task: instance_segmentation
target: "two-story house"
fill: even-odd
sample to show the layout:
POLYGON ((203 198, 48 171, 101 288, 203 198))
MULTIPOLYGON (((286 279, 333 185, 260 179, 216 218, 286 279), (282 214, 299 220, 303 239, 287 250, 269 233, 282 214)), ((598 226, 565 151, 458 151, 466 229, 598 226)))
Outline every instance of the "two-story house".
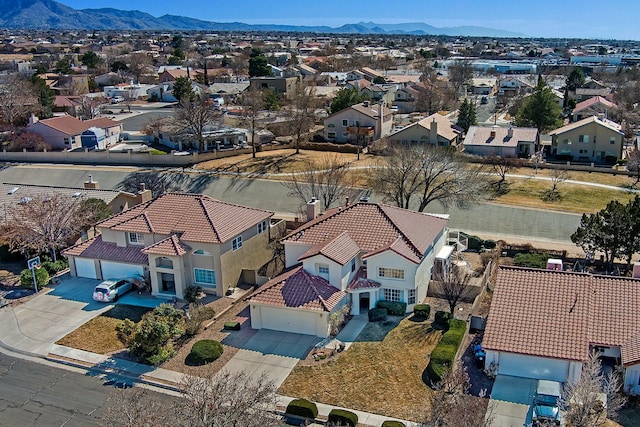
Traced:
POLYGON ((392 111, 379 104, 378 105, 372 104, 367 100, 362 103, 354 105, 333 114, 328 117, 324 120, 324 139, 332 142, 357 144, 365 148, 369 143, 386 136, 391 133, 392 125, 392 111))
POLYGON ((307 206, 309 221, 283 238, 287 271, 259 288, 250 298, 251 323, 253 328, 261 328, 321 336, 328 336, 329 316, 344 305, 350 303, 352 315, 357 315, 375 306, 379 300, 405 302, 408 311, 425 298, 436 259, 442 260, 443 253, 451 254, 446 245, 448 221, 445 217, 411 211, 383 204, 361 202, 332 209, 318 216, 319 201, 312 199, 307 206))
POLYGON ((548 134, 552 137, 551 156, 559 159, 595 163, 614 163, 621 158, 624 142, 624 135, 619 124, 609 120, 595 116, 591 116, 554 130, 548 134))
POLYGON ((240 282, 243 269, 257 269, 272 258, 273 251, 268 247, 271 231, 270 220, 274 213, 266 211, 223 202, 204 195, 168 193, 151 200, 150 191, 146 201, 97 224, 96 228, 100 234, 93 238, 62 251, 69 261, 71 275, 97 279, 143 276, 149 278, 153 295, 182 298, 187 287, 194 285, 201 286, 206 292, 221 295, 240 282))

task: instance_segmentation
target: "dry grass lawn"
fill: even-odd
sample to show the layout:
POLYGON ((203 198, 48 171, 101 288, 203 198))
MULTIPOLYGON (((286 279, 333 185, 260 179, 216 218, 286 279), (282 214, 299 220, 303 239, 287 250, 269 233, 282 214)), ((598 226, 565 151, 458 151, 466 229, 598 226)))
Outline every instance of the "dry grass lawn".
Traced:
POLYGON ((149 308, 119 304, 101 315, 96 317, 56 342, 57 344, 100 354, 110 354, 126 347, 117 337, 116 328, 121 321, 128 318, 135 322, 139 322, 144 314, 152 309, 149 308))
POLYGON ((421 412, 429 409, 431 390, 422 380, 422 374, 428 363, 431 352, 439 340, 442 332, 432 330, 430 321, 419 322, 403 319, 397 327, 393 329, 381 340, 376 340, 378 324, 370 324, 363 330, 356 343, 335 359, 326 363, 307 366, 299 363, 282 385, 278 392, 282 394, 389 416, 415 420, 421 412))

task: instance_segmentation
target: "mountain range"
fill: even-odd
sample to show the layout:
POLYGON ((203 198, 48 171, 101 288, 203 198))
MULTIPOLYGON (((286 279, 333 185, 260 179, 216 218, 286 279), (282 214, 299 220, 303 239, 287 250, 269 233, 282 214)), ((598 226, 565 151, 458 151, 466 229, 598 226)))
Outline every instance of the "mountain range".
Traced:
POLYGON ((527 37, 523 34, 491 28, 470 26, 450 27, 435 27, 424 23, 380 24, 372 22, 361 22, 343 25, 339 27, 260 24, 248 24, 240 22, 231 22, 223 23, 200 20, 183 16, 167 15, 156 17, 141 11, 127 11, 111 8, 89 9, 75 9, 53 0, 0 0, 0 27, 13 29, 108 30, 178 30, 300 32, 348 34, 389 34, 503 37, 527 37))

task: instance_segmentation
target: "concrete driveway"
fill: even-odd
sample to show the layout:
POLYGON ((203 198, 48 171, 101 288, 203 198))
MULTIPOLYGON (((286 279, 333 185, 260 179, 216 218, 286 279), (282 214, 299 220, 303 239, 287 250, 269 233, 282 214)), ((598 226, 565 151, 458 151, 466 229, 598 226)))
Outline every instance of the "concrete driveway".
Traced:
POLYGON ((264 374, 279 387, 299 361, 305 357, 314 345, 321 341, 321 338, 313 336, 261 329, 227 362, 224 369, 230 372, 243 372, 254 378, 264 374))
POLYGON ((537 386, 538 380, 511 376, 498 375, 495 380, 492 391, 489 407, 493 409, 493 421, 492 426, 497 427, 521 427, 530 425, 532 418, 532 407, 531 407, 537 386))

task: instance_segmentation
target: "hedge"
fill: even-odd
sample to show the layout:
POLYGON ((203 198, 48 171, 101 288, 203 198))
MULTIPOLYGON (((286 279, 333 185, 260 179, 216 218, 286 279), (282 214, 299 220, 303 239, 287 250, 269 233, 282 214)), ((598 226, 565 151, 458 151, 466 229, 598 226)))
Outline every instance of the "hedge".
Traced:
POLYGON ((413 311, 415 316, 419 317, 428 318, 429 318, 430 314, 430 306, 427 304, 416 304, 413 311))
POLYGON ((377 302, 376 307, 378 308, 382 308, 386 309, 389 315, 400 316, 405 315, 406 311, 407 304, 403 302, 399 302, 387 301, 382 300, 377 302))
POLYGON ((437 311, 435 314, 435 323, 445 328, 445 329, 449 326, 449 322, 453 317, 452 313, 441 311, 437 311))
POLYGON ((536 268, 544 269, 550 256, 549 254, 545 253, 518 253, 514 258, 514 265, 521 267, 536 268))
POLYGON ((315 403, 305 399, 293 399, 287 406, 285 413, 291 415, 297 416, 309 419, 314 419, 317 417, 318 413, 317 405, 315 403))
POLYGON ((239 331, 241 329, 241 325, 239 322, 235 321, 233 322, 225 322, 224 325, 224 329, 231 330, 239 331))
POLYGON ((405 427, 407 426, 403 423, 399 421, 391 420, 387 420, 383 422, 381 427, 405 427))
POLYGON ((217 360, 223 354, 223 347, 220 342, 212 340, 200 340, 193 345, 190 353, 187 357, 187 361, 191 364, 196 365, 203 365, 217 360))
POLYGON ((449 329, 443 335, 440 341, 431 354, 430 361, 426 369, 426 374, 432 386, 440 382, 447 371, 452 365, 459 347, 466 332, 466 322, 461 320, 451 319, 449 322, 449 329))
POLYGON ((349 411, 344 410, 340 409, 332 409, 328 416, 328 424, 334 423, 340 425, 346 425, 351 427, 355 427, 358 423, 358 418, 356 414, 349 411))
POLYGON ((382 321, 387 319, 387 310, 384 308, 373 308, 368 311, 368 317, 370 322, 375 322, 382 321))
POLYGON ((477 236, 473 235, 469 235, 468 238, 468 248, 471 250, 475 250, 479 251, 481 248, 483 244, 484 240, 481 238, 477 236))

